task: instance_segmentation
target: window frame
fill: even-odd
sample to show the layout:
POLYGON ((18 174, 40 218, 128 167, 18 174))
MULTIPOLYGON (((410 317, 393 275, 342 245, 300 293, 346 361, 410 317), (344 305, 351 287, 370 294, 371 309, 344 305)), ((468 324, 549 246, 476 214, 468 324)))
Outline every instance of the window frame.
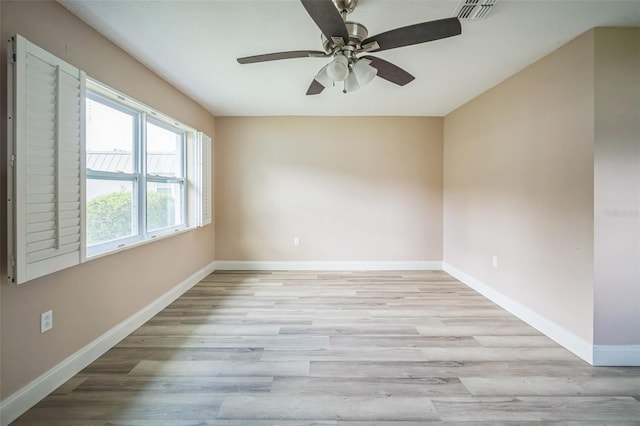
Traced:
MULTIPOLYGON (((133 182, 135 207, 133 219, 137 225, 137 234, 92 245, 85 243, 86 259, 90 260, 193 229, 196 227, 195 219, 196 211, 193 190, 196 168, 193 144, 197 134, 196 130, 137 101, 87 76, 85 99, 91 99, 123 112, 135 114, 135 137, 132 156, 133 169, 132 173, 96 171, 86 168, 85 184, 89 179, 104 180, 127 181, 133 182), (146 130, 147 122, 181 135, 180 151, 181 157, 182 177, 174 177, 158 175, 148 175, 147 170, 146 130), (147 186, 149 182, 162 182, 179 184, 181 188, 180 194, 181 210, 181 222, 175 225, 153 230, 147 230, 147 186)), ((84 204, 86 209, 87 201, 85 196, 84 204)))

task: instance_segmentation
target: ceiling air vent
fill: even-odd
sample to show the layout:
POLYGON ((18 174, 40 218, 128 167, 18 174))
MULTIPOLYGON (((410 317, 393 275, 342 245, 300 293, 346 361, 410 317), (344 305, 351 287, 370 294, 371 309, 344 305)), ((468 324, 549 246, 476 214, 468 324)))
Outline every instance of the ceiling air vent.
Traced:
POLYGON ((496 2, 496 0, 462 0, 453 13, 460 19, 471 20, 479 20, 486 19, 496 2))

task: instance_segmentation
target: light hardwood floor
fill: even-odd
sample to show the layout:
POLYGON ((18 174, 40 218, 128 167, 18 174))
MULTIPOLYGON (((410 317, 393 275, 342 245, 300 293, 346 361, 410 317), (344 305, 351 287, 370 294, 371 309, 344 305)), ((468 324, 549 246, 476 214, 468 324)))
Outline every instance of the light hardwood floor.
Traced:
POLYGON ((427 424, 501 424, 640 425, 640 368, 594 368, 443 272, 432 271, 404 272, 245 272, 212 274, 17 420, 14 425, 87 426, 121 425, 142 426, 174 425, 277 426, 411 426, 427 424))

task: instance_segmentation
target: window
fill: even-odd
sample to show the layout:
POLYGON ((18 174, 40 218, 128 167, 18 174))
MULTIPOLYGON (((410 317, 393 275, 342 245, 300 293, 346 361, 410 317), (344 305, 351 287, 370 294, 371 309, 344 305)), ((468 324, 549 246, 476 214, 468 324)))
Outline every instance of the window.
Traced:
POLYGON ((8 242, 7 260, 9 280, 18 284, 85 262, 88 257, 106 254, 184 230, 211 223, 211 138, 87 77, 83 71, 63 61, 20 36, 12 36, 9 62, 7 106, 8 110, 7 230, 8 242))
POLYGON ((186 228, 186 148, 187 132, 181 125, 157 118, 157 113, 127 102, 120 96, 102 89, 90 83, 86 98, 86 219, 87 255, 91 256, 170 233, 186 228))
POLYGON ((147 233, 177 226, 184 223, 184 195, 185 191, 184 170, 184 143, 185 137, 184 132, 166 125, 149 121, 147 125, 146 165, 147 185, 146 197, 147 213, 147 233))

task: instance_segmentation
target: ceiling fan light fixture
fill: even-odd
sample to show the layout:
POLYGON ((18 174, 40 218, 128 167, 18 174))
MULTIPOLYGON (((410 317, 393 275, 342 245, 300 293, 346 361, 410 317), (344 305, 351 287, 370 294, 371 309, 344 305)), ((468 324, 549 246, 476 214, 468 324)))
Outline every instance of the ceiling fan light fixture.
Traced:
POLYGON ((378 70, 370 65, 366 61, 362 60, 358 60, 352 67, 352 74, 354 74, 357 81, 360 86, 363 86, 371 82, 376 75, 378 70))
POLYGON ((349 73, 348 59, 342 54, 337 54, 332 62, 326 67, 326 71, 329 77, 334 81, 343 81, 348 77, 349 73))
POLYGON ((352 70, 344 81, 344 86, 343 93, 348 93, 356 90, 360 88, 361 86, 356 75, 352 70))
POLYGON ((326 88, 332 86, 334 83, 334 79, 333 81, 327 72, 328 65, 324 65, 326 66, 322 67, 315 77, 315 80, 319 83, 326 88))

